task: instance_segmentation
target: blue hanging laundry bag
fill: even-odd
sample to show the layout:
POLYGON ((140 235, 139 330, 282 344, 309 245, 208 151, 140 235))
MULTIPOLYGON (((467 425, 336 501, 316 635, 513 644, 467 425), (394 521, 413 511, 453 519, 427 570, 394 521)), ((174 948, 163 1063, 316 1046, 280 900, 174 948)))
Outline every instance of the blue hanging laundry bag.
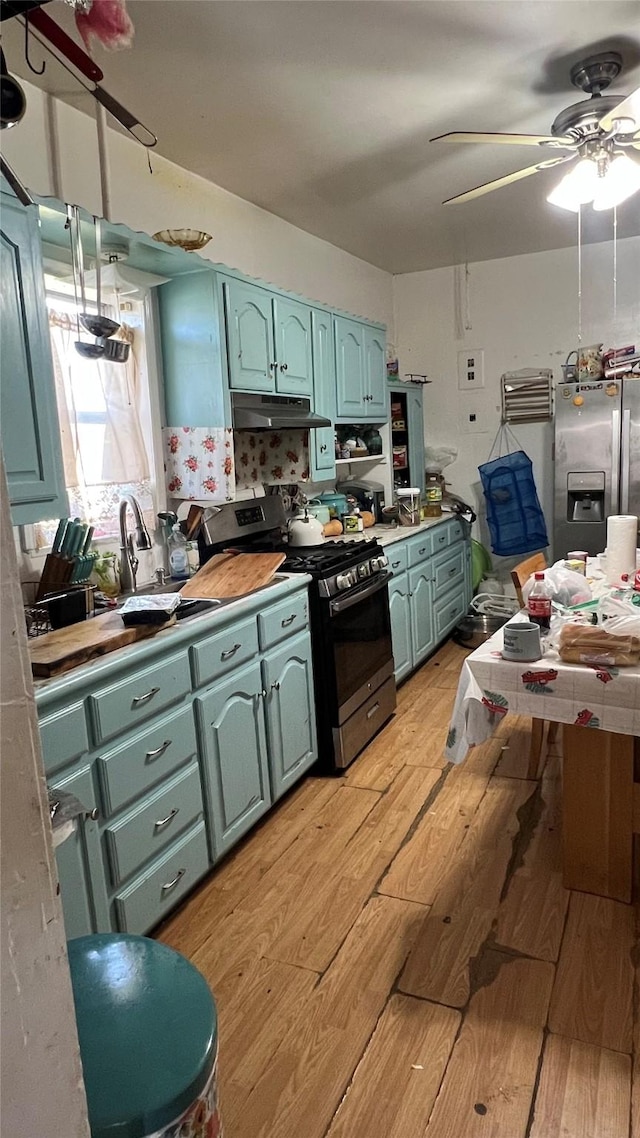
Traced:
POLYGON ((488 461, 478 467, 487 506, 487 518, 491 539, 492 553, 506 557, 542 550, 549 544, 545 520, 537 494, 531 461, 507 426, 502 424, 494 441, 488 461), (503 446, 512 447, 512 438, 518 449, 510 449, 508 453, 500 455, 503 446), (491 458, 498 442, 498 457, 491 458))

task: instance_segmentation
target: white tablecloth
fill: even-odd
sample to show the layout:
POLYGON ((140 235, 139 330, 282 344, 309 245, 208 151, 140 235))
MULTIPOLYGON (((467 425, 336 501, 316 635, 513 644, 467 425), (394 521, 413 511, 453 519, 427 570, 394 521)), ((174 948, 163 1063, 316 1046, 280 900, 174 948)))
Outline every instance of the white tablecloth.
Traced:
POLYGON ((444 756, 455 764, 463 761, 470 746, 479 744, 488 739, 508 712, 640 737, 640 666, 618 668, 568 664, 561 662, 556 651, 549 648, 538 662, 527 664, 501 659, 503 634, 501 629, 467 658, 462 669, 444 756))

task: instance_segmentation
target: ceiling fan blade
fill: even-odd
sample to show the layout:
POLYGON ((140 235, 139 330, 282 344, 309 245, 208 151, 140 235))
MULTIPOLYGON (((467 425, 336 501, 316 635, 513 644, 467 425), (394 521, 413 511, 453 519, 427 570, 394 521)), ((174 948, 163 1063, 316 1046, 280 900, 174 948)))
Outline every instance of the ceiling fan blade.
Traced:
POLYGON ((458 203, 471 200, 516 181, 526 178, 542 170, 570 161, 574 160, 575 155, 565 155, 545 160, 534 165, 520 170, 474 188, 452 198, 445 200, 444 204, 458 203))
POLYGON ((618 104, 599 121, 599 127, 606 131, 610 130, 617 120, 630 120, 635 124, 634 126, 622 131, 622 133, 631 133, 640 127, 640 88, 638 88, 618 104))
POLYGON ((564 138, 551 135, 472 132, 451 132, 429 139, 430 142, 441 141, 452 143, 479 143, 513 145, 551 145, 565 147, 575 145, 574 140, 568 137, 564 138))

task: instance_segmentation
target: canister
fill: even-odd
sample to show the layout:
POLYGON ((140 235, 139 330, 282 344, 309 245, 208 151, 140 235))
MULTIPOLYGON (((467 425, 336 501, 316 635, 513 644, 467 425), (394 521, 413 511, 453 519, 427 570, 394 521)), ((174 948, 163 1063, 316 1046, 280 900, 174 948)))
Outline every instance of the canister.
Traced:
POLYGON ((420 524, 420 489, 416 487, 408 487, 404 488, 397 488, 395 492, 399 510, 399 523, 404 526, 412 526, 420 524))

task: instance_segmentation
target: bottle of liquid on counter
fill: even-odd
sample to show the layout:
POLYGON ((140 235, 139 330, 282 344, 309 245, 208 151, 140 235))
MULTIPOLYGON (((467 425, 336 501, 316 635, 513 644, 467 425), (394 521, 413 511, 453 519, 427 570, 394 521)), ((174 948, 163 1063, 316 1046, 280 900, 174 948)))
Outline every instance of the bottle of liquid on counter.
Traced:
POLYGON ((173 579, 185 579, 189 578, 190 574, 187 545, 187 539, 181 532, 179 524, 175 524, 168 539, 169 564, 170 574, 173 579))
POLYGON ((427 466, 425 474, 425 493, 426 505, 424 511, 425 518, 435 518, 442 516, 442 483, 443 481, 441 471, 437 468, 427 466))
POLYGON ((534 577, 534 584, 529 594, 527 602, 527 613, 530 621, 539 625, 542 631, 547 631, 550 626, 552 607, 552 590, 545 580, 544 572, 535 572, 534 577))

